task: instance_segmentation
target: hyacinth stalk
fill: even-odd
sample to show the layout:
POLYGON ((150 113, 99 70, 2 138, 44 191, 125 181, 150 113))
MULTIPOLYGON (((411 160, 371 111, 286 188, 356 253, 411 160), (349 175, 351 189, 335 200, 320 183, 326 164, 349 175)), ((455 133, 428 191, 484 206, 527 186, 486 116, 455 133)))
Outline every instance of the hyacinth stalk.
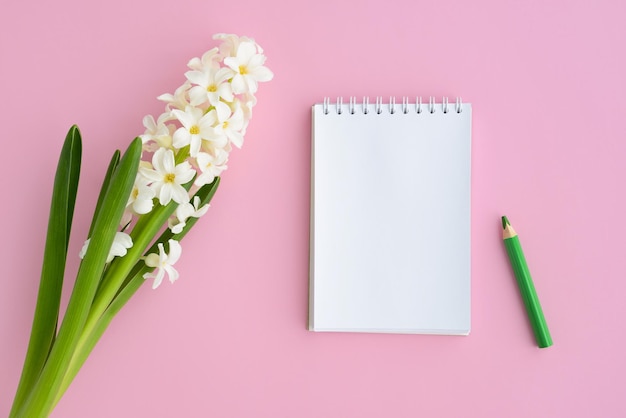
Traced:
POLYGON ((156 290, 166 277, 173 284, 179 277, 174 265, 183 253, 180 241, 207 211, 233 147, 240 148, 255 104, 258 84, 272 79, 273 74, 265 65, 263 50, 253 39, 232 35, 220 34, 213 37, 220 45, 189 61, 184 83, 174 93, 158 96, 166 104, 164 112, 156 119, 147 115, 143 121, 145 132, 133 140, 123 154, 118 150, 113 153, 99 194, 88 235, 79 255, 81 261, 64 317, 59 321, 60 302, 81 165, 82 138, 77 126, 71 126, 62 148, 55 177, 39 290, 26 358, 9 418, 48 416, 61 398, 114 317, 147 280, 156 290))

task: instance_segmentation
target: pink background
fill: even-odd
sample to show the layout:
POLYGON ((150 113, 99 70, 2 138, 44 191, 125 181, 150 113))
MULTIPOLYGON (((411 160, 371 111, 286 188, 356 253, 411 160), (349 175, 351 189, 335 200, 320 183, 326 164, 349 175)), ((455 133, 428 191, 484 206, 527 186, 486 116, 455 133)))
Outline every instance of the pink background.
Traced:
MULTIPOLYGON (((84 135, 83 168, 70 253, 77 254, 85 236, 101 179, 111 153, 142 132, 141 117, 163 110, 156 96, 180 86, 188 59, 214 46, 212 33, 224 32, 253 36, 264 48, 276 79, 262 86, 244 148, 234 153, 210 211, 185 240, 179 281, 153 291, 146 285, 115 320, 52 416, 77 417, 625 417, 626 365, 624 243, 626 124, 625 5, 620 1, 414 1, 206 1, 61 1, 9 2, 0 14, 0 113, 4 151, 0 168, 3 181, 0 304, 0 416, 7 416, 23 361, 36 295, 54 167, 66 130, 76 122, 84 135), (469 337, 356 334, 318 334, 307 331, 310 106, 328 96, 459 96, 473 104, 472 332, 469 337), (500 239, 499 216, 507 214, 521 236, 555 344, 547 350, 537 349, 500 239)), ((72 258, 68 270, 76 270, 77 257, 72 258)))

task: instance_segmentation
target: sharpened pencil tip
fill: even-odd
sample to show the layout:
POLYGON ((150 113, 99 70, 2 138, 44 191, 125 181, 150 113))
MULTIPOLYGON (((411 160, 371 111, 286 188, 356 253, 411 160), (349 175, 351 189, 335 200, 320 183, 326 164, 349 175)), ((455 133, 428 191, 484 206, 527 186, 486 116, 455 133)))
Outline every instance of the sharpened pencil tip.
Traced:
POLYGON ((502 216, 502 228, 504 229, 508 226, 506 225, 510 225, 510 222, 509 222, 507 217, 506 216, 502 216))

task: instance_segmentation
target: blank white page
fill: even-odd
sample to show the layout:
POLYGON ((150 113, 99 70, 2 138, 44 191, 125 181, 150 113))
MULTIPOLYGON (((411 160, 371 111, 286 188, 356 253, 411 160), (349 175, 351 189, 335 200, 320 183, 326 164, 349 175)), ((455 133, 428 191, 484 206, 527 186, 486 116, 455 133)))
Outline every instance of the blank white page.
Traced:
POLYGON ((315 104, 312 109, 312 166, 309 329, 316 331, 336 331, 446 334, 468 334, 470 330, 470 194, 471 152, 471 104, 450 103, 445 113, 443 104, 422 104, 418 113, 416 104, 390 106, 373 104, 338 104, 315 104))

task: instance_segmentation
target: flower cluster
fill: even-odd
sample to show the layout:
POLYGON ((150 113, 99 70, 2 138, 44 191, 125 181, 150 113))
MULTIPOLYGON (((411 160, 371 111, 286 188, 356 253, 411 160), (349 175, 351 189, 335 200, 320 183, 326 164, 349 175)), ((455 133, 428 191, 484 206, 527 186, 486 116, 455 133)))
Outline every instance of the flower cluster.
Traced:
MULTIPOLYGON (((261 47, 251 38, 220 34, 213 37, 222 43, 199 57, 191 59, 188 64, 190 70, 185 73, 186 81, 172 94, 163 94, 157 98, 166 103, 165 111, 155 119, 152 115, 144 116, 143 123, 146 132, 141 137, 144 154, 121 224, 122 231, 117 234, 107 263, 117 256, 123 256, 132 245, 132 241, 126 232, 138 218, 149 213, 159 206, 166 206, 172 201, 179 205, 167 224, 174 234, 181 232, 190 217, 199 217, 206 213, 208 206, 200 207, 197 199, 192 199, 196 190, 204 185, 212 183, 227 167, 228 156, 234 146, 240 148, 243 144, 245 132, 251 117, 259 82, 270 81, 273 77, 272 72, 264 65, 266 58, 261 47)), ((162 242, 158 244, 159 254, 149 254, 145 261, 147 266, 157 268, 154 272, 146 273, 143 278, 154 278, 153 288, 158 287, 166 273, 171 283, 177 279, 178 274, 171 265, 180 258, 181 246, 176 240, 168 240, 169 255, 162 242)), ((81 259, 86 252, 89 239, 81 251, 81 259)))
POLYGON ((148 279, 156 289, 164 280, 175 281, 180 275, 174 267, 182 252, 180 241, 206 212, 216 190, 232 149, 241 147, 252 112, 259 83, 270 80, 274 75, 264 65, 266 59, 262 50, 252 39, 233 35, 216 35, 219 46, 189 61, 184 83, 174 93, 160 96, 166 110, 156 118, 147 115, 143 121, 146 132, 132 140, 123 154, 118 150, 113 153, 98 198, 88 237, 79 253, 82 259, 61 323, 59 319, 69 239, 80 174, 82 139, 77 125, 70 127, 62 147, 53 186, 52 200, 36 308, 23 370, 10 413, 11 418, 45 417, 49 415, 63 395, 116 314, 148 279))

